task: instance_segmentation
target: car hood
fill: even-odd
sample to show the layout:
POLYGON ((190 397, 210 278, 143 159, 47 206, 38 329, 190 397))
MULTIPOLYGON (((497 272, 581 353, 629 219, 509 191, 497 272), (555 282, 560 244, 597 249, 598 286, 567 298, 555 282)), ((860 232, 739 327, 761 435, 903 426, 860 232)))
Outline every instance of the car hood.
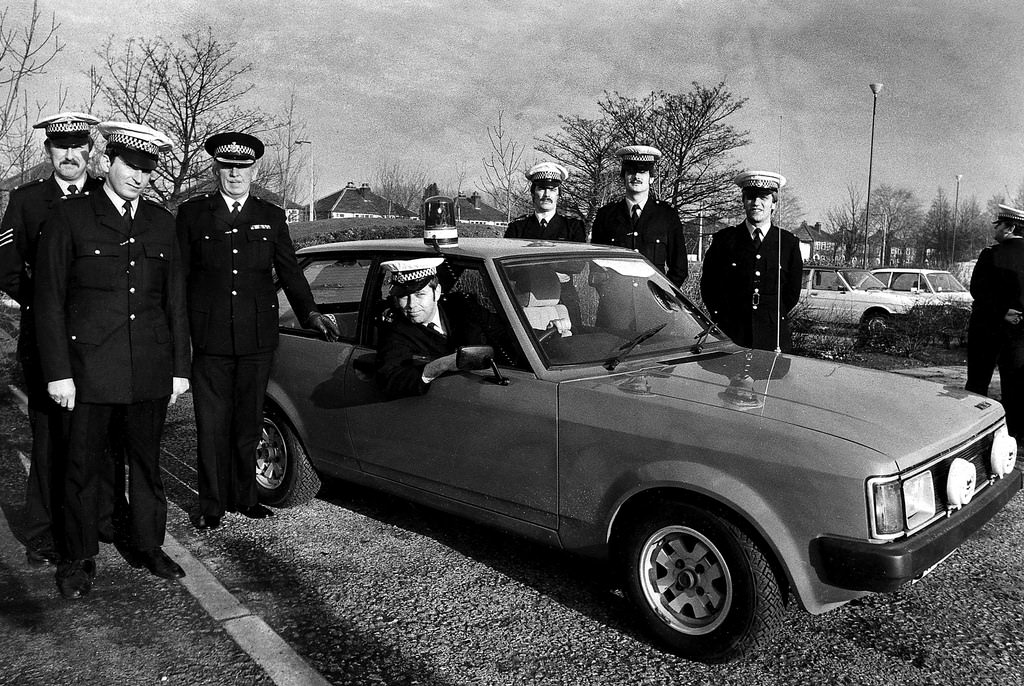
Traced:
POLYGON ((763 423, 781 423, 832 436, 891 458, 903 470, 966 440, 996 423, 1004 415, 999 403, 960 389, 893 373, 865 369, 839 363, 760 351, 732 349, 693 358, 662 360, 659 364, 605 377, 580 380, 604 391, 644 398, 672 399, 716 407, 723 412, 742 412, 763 423))

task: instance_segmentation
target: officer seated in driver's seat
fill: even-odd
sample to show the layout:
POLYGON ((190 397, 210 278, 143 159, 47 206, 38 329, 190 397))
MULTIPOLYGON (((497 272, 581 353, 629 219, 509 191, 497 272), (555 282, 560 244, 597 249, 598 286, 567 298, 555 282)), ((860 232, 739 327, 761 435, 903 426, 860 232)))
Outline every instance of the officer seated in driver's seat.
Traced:
POLYGON ((390 282, 389 307, 383 318, 377 355, 377 376, 383 392, 388 399, 426 394, 434 380, 446 373, 456 370, 457 351, 461 345, 491 345, 501 349, 501 333, 507 327, 469 295, 461 293, 443 295, 438 276, 438 268, 445 260, 440 257, 389 261, 380 264, 390 282))

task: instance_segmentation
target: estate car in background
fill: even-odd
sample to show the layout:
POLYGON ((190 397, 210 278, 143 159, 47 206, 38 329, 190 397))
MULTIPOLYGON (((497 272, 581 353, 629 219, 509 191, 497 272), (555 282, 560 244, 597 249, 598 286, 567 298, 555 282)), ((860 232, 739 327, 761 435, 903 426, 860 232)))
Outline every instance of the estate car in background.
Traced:
POLYGON ((910 293, 899 293, 888 290, 885 284, 866 269, 816 266, 803 268, 801 298, 798 306, 801 316, 825 325, 858 326, 869 333, 884 330, 893 318, 906 314, 917 301, 910 293))
POLYGON ((915 268, 882 268, 872 270, 872 274, 878 278, 886 287, 896 292, 909 293, 917 297, 917 302, 960 305, 969 309, 973 299, 969 291, 949 271, 915 268))
POLYGON ((282 337, 270 380, 258 468, 262 502, 277 507, 297 505, 316 495, 319 474, 366 484, 581 556, 609 561, 648 632, 666 647, 688 658, 719 662, 752 651, 778 628, 784 606, 791 597, 810 613, 822 613, 869 592, 891 591, 929 571, 993 516, 1021 486, 1014 441, 1007 435, 1002 407, 988 399, 932 383, 834 363, 740 348, 719 333, 662 273, 633 251, 585 244, 499 239, 464 239, 446 251, 448 289, 468 294, 504 322, 505 335, 467 352, 465 369, 437 378, 426 395, 386 401, 373 374, 379 323, 388 295, 381 261, 434 255, 421 240, 342 242, 303 249, 298 255, 321 312, 337 317, 343 340, 329 344, 301 326, 283 295, 278 299, 282 337), (564 336, 547 329, 550 320, 570 313, 571 329, 564 336), (571 284, 576 301, 566 309, 564 284, 571 284))

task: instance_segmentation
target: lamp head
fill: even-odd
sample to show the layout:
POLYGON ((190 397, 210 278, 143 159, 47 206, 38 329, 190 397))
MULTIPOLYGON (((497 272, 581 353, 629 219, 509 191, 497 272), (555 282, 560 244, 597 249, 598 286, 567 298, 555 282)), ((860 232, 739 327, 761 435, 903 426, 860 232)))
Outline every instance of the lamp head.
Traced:
POLYGON ((883 84, 881 83, 872 83, 868 85, 875 96, 882 90, 883 84))

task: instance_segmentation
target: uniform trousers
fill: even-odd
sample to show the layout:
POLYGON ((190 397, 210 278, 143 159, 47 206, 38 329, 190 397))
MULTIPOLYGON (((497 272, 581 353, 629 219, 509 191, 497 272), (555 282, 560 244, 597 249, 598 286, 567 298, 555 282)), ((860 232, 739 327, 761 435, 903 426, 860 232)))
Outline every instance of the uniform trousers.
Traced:
POLYGON ((241 511, 258 504, 256 480, 256 448, 262 432, 263 405, 273 357, 273 351, 243 355, 213 355, 194 351, 192 369, 192 386, 197 428, 198 458, 199 511, 201 515, 220 517, 226 512, 241 511))
POLYGON ((1013 437, 1024 441, 1024 332, 1015 326, 1006 336, 998 358, 998 367, 1000 375, 1001 401, 1005 411, 1008 431, 1013 437))
POLYGON ((58 507, 62 499, 62 469, 67 449, 71 414, 51 400, 46 391, 46 386, 38 359, 26 356, 21 359, 28 400, 28 416, 33 440, 26 490, 25 508, 21 524, 21 533, 29 546, 55 544, 60 534, 52 529, 55 525, 59 529, 58 507))
POLYGON ((70 442, 64 481, 64 539, 66 550, 61 551, 66 559, 79 560, 94 557, 98 552, 98 525, 103 513, 113 510, 113 502, 104 502, 110 497, 104 494, 103 479, 109 479, 113 484, 118 463, 108 448, 113 422, 121 422, 120 443, 128 473, 128 545, 140 551, 162 546, 166 527, 167 503, 159 468, 159 444, 166 416, 168 397, 128 404, 77 403, 71 415, 70 442))
POLYGON ((1000 321, 994 325, 977 322, 972 315, 968 328, 967 373, 966 390, 987 396, 999 353, 1004 343, 1003 325, 1000 321))

